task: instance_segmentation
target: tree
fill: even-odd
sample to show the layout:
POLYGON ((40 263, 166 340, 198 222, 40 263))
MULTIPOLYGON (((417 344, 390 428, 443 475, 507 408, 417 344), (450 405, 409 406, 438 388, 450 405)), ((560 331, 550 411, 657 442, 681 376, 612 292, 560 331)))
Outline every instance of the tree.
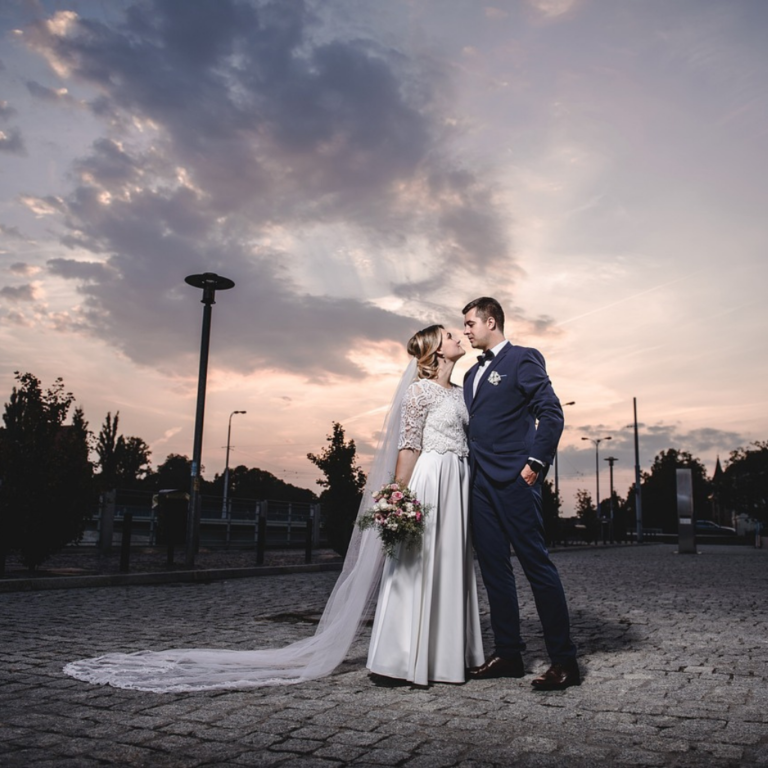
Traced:
POLYGON ((72 393, 66 392, 61 378, 44 392, 39 381, 32 373, 16 374, 17 385, 13 389, 3 417, 5 426, 0 437, 0 532, 8 550, 17 552, 23 564, 32 571, 65 546, 80 539, 92 511, 92 466, 89 460, 89 433, 82 409, 76 407, 69 425, 64 424, 74 400, 72 393))
MULTIPOLYGON (((230 471, 230 499, 268 500, 313 503, 317 501, 317 496, 311 490, 297 487, 284 481, 267 471, 256 468, 249 468, 243 465, 239 465, 230 471)), ((219 496, 223 496, 223 475, 217 474, 211 484, 211 493, 219 496)))
POLYGON ((96 465, 100 471, 96 481, 102 490, 109 490, 115 487, 117 470, 117 447, 119 412, 115 413, 114 420, 109 411, 96 439, 95 450, 98 457, 96 465))
POLYGON ((751 448, 742 448, 732 451, 722 477, 720 494, 723 502, 734 513, 745 512, 751 517, 762 522, 763 526, 768 525, 768 441, 756 441, 751 448))
POLYGON ((620 496, 615 490, 612 496, 608 500, 603 502, 604 508, 604 513, 609 517, 611 513, 611 500, 613 511, 613 536, 616 541, 622 542, 628 539, 628 533, 630 525, 630 513, 628 507, 628 502, 620 496))
POLYGON ((327 436, 328 445, 319 455, 308 453, 306 457, 325 474, 325 478, 315 481, 325 489, 320 496, 320 501, 324 508, 326 521, 326 530, 331 547, 342 555, 346 554, 366 479, 365 473, 356 464, 356 446, 354 440, 345 441, 344 429, 340 423, 334 421, 332 434, 327 436))
POLYGON ((549 480, 545 480, 542 486, 542 515, 545 533, 545 537, 548 547, 556 542, 559 535, 559 514, 561 506, 561 500, 560 495, 555 493, 553 482, 549 480))
POLYGON ((154 490, 177 490, 188 491, 191 484, 191 460, 185 455, 171 453, 167 457, 147 479, 154 490))
POLYGON ((142 480, 148 476, 151 470, 150 465, 151 452, 146 442, 141 438, 134 436, 125 437, 121 435, 118 439, 116 449, 117 461, 116 486, 123 488, 133 488, 140 484, 142 480))
POLYGON ((577 517, 585 527, 586 540, 589 542, 598 540, 599 522, 598 515, 590 493, 584 489, 578 489, 576 493, 576 511, 577 517))
POLYGON ((98 456, 97 465, 100 470, 98 477, 98 484, 102 490, 117 488, 134 488, 150 473, 150 459, 151 451, 145 441, 139 437, 118 435, 119 411, 112 419, 111 412, 108 412, 96 441, 95 449, 98 456))
POLYGON ((688 468, 692 470, 694 514, 700 519, 706 518, 709 507, 709 498, 710 486, 704 465, 688 452, 671 448, 666 451, 662 451, 656 456, 649 472, 643 472, 641 488, 642 496, 643 526, 649 528, 660 528, 666 533, 674 533, 678 532, 677 485, 676 469, 681 468, 688 468))

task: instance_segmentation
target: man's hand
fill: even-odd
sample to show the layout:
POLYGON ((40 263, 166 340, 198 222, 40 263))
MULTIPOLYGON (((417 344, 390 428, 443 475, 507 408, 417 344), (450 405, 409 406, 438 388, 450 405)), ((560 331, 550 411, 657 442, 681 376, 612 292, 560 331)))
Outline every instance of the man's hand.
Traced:
POLYGON ((521 476, 528 486, 532 486, 536 481, 538 477, 538 473, 532 470, 530 466, 526 464, 521 472, 521 476))

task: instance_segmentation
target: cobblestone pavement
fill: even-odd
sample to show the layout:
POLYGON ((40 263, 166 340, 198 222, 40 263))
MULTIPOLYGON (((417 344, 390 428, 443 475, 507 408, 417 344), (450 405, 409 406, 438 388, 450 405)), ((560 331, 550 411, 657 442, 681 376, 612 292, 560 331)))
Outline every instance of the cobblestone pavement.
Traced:
MULTIPOLYGON (((382 688, 371 684, 364 666, 367 636, 360 637, 347 660, 331 677, 301 685, 245 691, 161 695, 89 685, 64 676, 60 670, 67 661, 103 652, 198 646, 246 648, 283 644, 310 634, 337 573, 299 574, 198 584, 153 585, 0 594, 0 766, 339 766, 408 766, 414 768, 501 766, 768 766, 768 553, 743 546, 701 546, 699 555, 675 555, 673 545, 647 545, 640 547, 581 549, 554 555, 568 594, 584 678, 582 686, 551 694, 532 691, 529 679, 476 681, 459 686, 382 688)), ((529 645, 525 660, 531 673, 547 666, 528 584, 521 588, 521 603, 529 645)), ((484 632, 489 632, 488 615, 483 614, 484 632)))

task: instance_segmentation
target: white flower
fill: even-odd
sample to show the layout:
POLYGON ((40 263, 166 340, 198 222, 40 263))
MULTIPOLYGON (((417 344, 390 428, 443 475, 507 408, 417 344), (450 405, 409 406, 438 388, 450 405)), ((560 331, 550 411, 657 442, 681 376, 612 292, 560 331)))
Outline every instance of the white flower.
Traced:
POLYGON ((488 381, 493 385, 497 387, 500 382, 502 377, 497 371, 494 371, 489 374, 488 381))

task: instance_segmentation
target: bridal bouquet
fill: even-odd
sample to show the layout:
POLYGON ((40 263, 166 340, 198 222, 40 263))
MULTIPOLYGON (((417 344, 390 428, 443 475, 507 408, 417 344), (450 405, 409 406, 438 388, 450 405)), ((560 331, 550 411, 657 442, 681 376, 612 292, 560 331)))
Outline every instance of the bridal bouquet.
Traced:
POLYGON ((420 544, 424 526, 424 519, 429 509, 416 498, 408 487, 401 483, 393 482, 384 485, 373 497, 374 506, 361 516, 358 522, 361 531, 373 527, 380 537, 385 554, 393 558, 397 544, 404 543, 407 548, 420 544))

